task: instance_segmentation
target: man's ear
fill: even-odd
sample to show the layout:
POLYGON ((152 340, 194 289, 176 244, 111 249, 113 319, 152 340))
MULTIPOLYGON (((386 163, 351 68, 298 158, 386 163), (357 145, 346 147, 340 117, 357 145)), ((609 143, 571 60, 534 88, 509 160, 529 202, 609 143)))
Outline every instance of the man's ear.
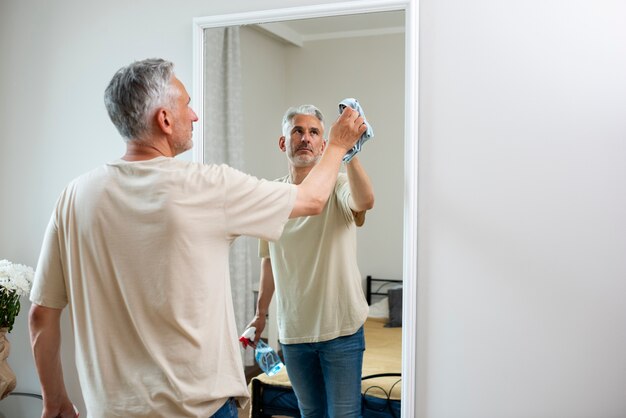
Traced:
POLYGON ((280 151, 286 152, 286 140, 285 136, 281 136, 278 143, 279 147, 282 150, 280 151))
POLYGON ((157 123, 159 127, 164 133, 168 134, 172 134, 172 124, 170 112, 165 108, 159 108, 155 116, 157 123))
POLYGON ((327 141, 325 140, 322 141, 321 152, 323 152, 324 151, 327 144, 327 141))

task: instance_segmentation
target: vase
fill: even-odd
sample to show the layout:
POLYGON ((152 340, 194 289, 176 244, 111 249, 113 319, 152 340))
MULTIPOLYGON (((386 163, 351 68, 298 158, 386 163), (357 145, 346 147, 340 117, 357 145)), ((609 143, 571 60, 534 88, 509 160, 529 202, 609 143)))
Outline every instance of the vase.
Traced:
POLYGON ((10 351, 10 344, 6 337, 9 329, 5 327, 0 329, 0 399, 3 399, 9 395, 16 387, 16 375, 10 367, 8 363, 8 359, 10 351))

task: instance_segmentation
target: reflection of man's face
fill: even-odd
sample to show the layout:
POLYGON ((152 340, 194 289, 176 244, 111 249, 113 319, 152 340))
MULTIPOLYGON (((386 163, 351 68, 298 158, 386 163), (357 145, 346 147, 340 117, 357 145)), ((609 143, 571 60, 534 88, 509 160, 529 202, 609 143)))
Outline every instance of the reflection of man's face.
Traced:
POLYGON ((172 80, 172 87, 174 91, 174 96, 171 104, 173 115, 173 141, 172 146, 176 153, 179 154, 192 148, 192 139, 193 123, 197 121, 198 117, 189 105, 190 101, 190 97, 183 84, 175 76, 172 80))
POLYGON ((316 164, 320 159, 325 147, 325 142, 323 138, 323 126, 319 119, 311 115, 296 115, 293 119, 293 125, 288 136, 285 140, 284 149, 291 164, 296 167, 304 167, 316 164))

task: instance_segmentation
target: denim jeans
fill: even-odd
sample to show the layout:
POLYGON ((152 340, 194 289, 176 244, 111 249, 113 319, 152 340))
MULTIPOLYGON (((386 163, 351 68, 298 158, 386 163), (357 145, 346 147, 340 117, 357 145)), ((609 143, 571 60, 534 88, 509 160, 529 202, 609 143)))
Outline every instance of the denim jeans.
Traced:
POLYGON ((209 418, 238 418, 238 413, 237 409, 236 402, 233 398, 229 398, 227 402, 213 415, 209 418))
POLYGON ((363 355, 366 346, 362 326, 355 334, 336 338, 332 340, 316 343, 288 344, 281 344, 289 378, 291 382, 298 401, 300 412, 303 418, 321 418, 328 417, 332 418, 361 417, 361 378, 363 355))

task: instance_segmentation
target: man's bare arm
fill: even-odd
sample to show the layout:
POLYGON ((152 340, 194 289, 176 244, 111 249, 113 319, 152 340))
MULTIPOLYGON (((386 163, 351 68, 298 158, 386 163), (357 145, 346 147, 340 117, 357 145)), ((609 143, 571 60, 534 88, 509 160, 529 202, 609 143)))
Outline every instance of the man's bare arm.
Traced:
POLYGON ((273 275, 271 261, 269 257, 261 259, 261 270, 256 312, 255 316, 248 326, 248 328, 252 326, 256 327, 256 335, 254 339, 255 344, 259 339, 266 325, 266 319, 271 301, 275 290, 274 278, 273 275))
POLYGON ((356 212, 362 212, 373 208, 374 204, 374 194, 372 185, 369 177, 357 157, 353 157, 351 161, 347 165, 347 173, 349 181, 351 193, 351 199, 349 203, 351 209, 356 212))
POLYGON ((29 315, 29 323, 31 344, 37 371, 42 389, 43 405, 42 418, 72 418, 76 417, 74 407, 67 394, 64 382, 60 355, 61 343, 60 318, 63 310, 44 307, 33 303, 29 315))

